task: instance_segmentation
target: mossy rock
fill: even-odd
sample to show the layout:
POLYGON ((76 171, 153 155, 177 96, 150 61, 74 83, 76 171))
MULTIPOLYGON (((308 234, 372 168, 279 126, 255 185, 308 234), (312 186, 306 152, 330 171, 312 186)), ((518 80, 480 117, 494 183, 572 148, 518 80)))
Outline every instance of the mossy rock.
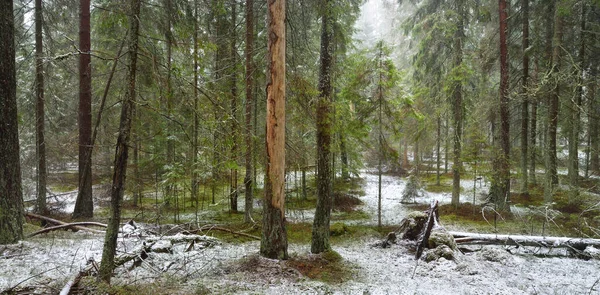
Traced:
POLYGON ((428 262, 434 261, 443 258, 447 260, 454 260, 454 252, 451 248, 446 245, 441 245, 433 249, 432 249, 426 252, 422 259, 428 262))
POLYGON ((330 227, 330 235, 333 236, 340 236, 345 234, 348 230, 347 226, 343 223, 338 222, 333 224, 330 227))
POLYGON ((448 246, 451 250, 455 251, 457 248, 457 246, 453 236, 446 231, 442 229, 433 229, 429 238, 428 243, 428 247, 431 249, 436 248, 443 245, 448 246))
POLYGON ((331 249, 329 249, 321 254, 321 257, 329 262, 338 262, 342 260, 342 256, 337 252, 331 249))

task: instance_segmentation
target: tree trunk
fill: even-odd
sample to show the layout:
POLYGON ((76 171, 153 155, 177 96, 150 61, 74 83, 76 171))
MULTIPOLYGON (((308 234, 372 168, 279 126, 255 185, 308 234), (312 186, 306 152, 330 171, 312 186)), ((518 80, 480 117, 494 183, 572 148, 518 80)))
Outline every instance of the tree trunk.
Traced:
MULTIPOLYGON (((537 184, 536 175, 536 167, 537 155, 536 151, 537 149, 536 144, 537 132, 537 126, 538 100, 536 95, 531 101, 531 113, 530 134, 529 141, 530 139, 529 150, 529 158, 530 156, 529 165, 529 179, 532 184, 537 184)), ((538 83, 538 74, 539 68, 538 63, 539 59, 536 59, 535 64, 534 74, 533 79, 536 81, 533 83, 538 83)))
MULTIPOLYGON (((173 137, 173 128, 171 120, 173 107, 172 72, 172 47, 174 42, 172 32, 172 14, 173 16, 172 0, 165 0, 166 25, 164 33, 166 42, 166 86, 166 112, 167 116, 166 137, 166 159, 169 169, 174 169, 174 163, 175 149, 173 137)), ((171 199, 175 196, 174 189, 174 185, 168 179, 166 189, 166 203, 170 204, 171 199)), ((178 213, 176 209, 175 214, 178 213)))
POLYGON ((194 97, 194 107, 193 112, 194 116, 193 131, 192 155, 191 190, 191 197, 195 204, 195 221, 198 223, 199 198, 198 193, 199 188, 198 159, 198 144, 199 120, 198 109, 199 105, 198 88, 198 58, 199 60, 198 51, 198 32, 199 28, 198 23, 198 0, 194 0, 194 29, 193 40, 194 44, 193 49, 193 61, 194 70, 193 68, 194 78, 194 89, 193 93, 194 97))
POLYGON ((117 244, 117 240, 120 223, 121 211, 121 207, 124 191, 127 168, 128 152, 128 148, 133 110, 135 106, 136 94, 136 74, 139 28, 139 20, 141 0, 133 0, 130 5, 129 18, 130 29, 128 45, 129 49, 129 63, 127 75, 127 90, 122 105, 119 132, 117 142, 114 164, 114 170, 111 191, 111 203, 108 227, 106 232, 100 269, 100 278, 109 284, 114 268, 114 261, 117 244))
POLYGON ((529 66, 529 56, 527 52, 529 47, 529 0, 522 0, 522 8, 521 6, 523 22, 522 20, 523 29, 522 45, 523 61, 522 84, 521 122, 521 149, 520 153, 521 157, 521 193, 527 195, 528 193, 528 144, 528 137, 529 133, 528 129, 529 125, 529 110, 528 112, 529 104, 528 90, 529 66))
POLYGON ((441 174, 441 154, 440 156, 441 150, 441 139, 441 116, 439 113, 437 116, 437 125, 436 152, 436 185, 440 186, 441 174))
POLYGON ((288 259, 288 246, 285 215, 285 116, 285 49, 286 45, 285 26, 285 0, 273 0, 268 2, 267 9, 268 64, 266 92, 267 96, 266 129, 266 151, 267 157, 265 187, 265 199, 263 205, 263 223, 260 254, 265 257, 275 259, 288 259))
POLYGON ((91 93, 91 62, 90 21, 90 0, 80 0, 79 46, 80 53, 79 56, 79 110, 78 114, 79 132, 79 188, 76 202, 73 214, 73 218, 93 218, 92 177, 91 161, 92 157, 92 147, 91 138, 92 134, 91 93))
POLYGON ((350 179, 349 170, 349 166, 348 153, 346 145, 346 138, 343 131, 340 131, 339 134, 340 147, 341 169, 341 176, 343 180, 348 180, 350 179))
POLYGON ((237 1, 232 1, 232 17, 230 29, 231 29, 231 46, 230 50, 231 62, 230 68, 231 68, 230 76, 231 90, 231 138, 232 142, 230 159, 233 163, 233 167, 230 172, 230 206, 231 212, 237 212, 238 210, 237 206, 238 194, 238 170, 237 166, 238 162, 238 134, 237 111, 237 101, 238 97, 237 84, 237 68, 236 29, 236 16, 237 1))
POLYGON ((501 73, 500 90, 500 106, 499 115, 500 119, 499 140, 498 139, 499 148, 495 154, 494 165, 495 167, 493 175, 492 185, 490 189, 490 193, 498 210, 510 210, 508 203, 510 195, 510 158, 509 109, 509 78, 507 36, 507 22, 508 18, 507 11, 508 8, 505 0, 499 0, 500 30, 500 67, 501 73))
POLYGON ((331 193, 332 183, 331 179, 332 175, 331 170, 331 148, 332 118, 331 111, 332 89, 331 81, 332 67, 332 52, 333 46, 332 41, 332 36, 333 32, 331 15, 332 1, 326 0, 321 3, 322 7, 321 26, 320 66, 318 87, 319 93, 319 97, 317 105, 317 177, 317 203, 314 221, 312 231, 311 252, 316 254, 321 253, 330 249, 329 236, 330 215, 332 207, 332 198, 331 193))
POLYGON ((560 65, 560 55, 562 39, 563 22, 560 10, 556 6, 555 13, 555 18, 553 43, 551 76, 554 84, 548 103, 548 123, 547 140, 546 167, 547 171, 546 176, 546 183, 544 191, 544 198, 545 202, 552 202, 554 186, 558 184, 557 165, 557 134, 559 107, 560 87, 559 79, 560 65))
POLYGON ((578 186, 579 170, 579 158, 578 154, 579 146, 580 120, 581 114, 580 110, 582 106, 582 101, 584 94, 583 89, 585 70, 585 50, 586 42, 585 44, 586 32, 586 3, 581 1, 581 7, 580 39, 579 58, 579 67, 577 93, 574 103, 571 108, 571 127, 569 137, 569 154, 568 177, 570 186, 574 189, 578 186))
POLYGON ((16 94, 16 71, 15 62, 13 1, 0 1, 0 49, 0 84, 0 119, 0 160, 2 164, 0 168, 0 213, 0 244, 6 244, 15 243, 23 238, 23 208, 18 131, 18 116, 16 94))
POLYGON ((47 180, 46 158, 45 139, 45 122, 44 81, 43 58, 42 16, 42 0, 35 0, 35 44, 36 66, 36 134, 37 168, 37 185, 36 212, 42 214, 47 214, 46 196, 47 192, 46 188, 47 180))
MULTIPOLYGON (((462 88, 461 81, 457 81, 454 87, 452 94, 452 108, 454 128, 453 141, 453 166, 452 164, 453 181, 452 200, 451 202, 454 207, 458 206, 460 202, 460 175, 462 166, 461 151, 462 138, 461 140, 463 119, 462 110, 463 106, 462 97, 462 88)), ((462 47, 463 45, 464 31, 464 6, 463 1, 461 0, 460 1, 456 1, 458 16, 457 30, 454 39, 454 53, 453 66, 456 68, 461 66, 463 57, 462 47)))
POLYGON ((247 223, 252 221, 253 201, 253 170, 252 166, 253 156, 252 108, 254 99, 253 94, 253 74, 254 70, 253 61, 254 31, 254 13, 253 0, 246 0, 246 43, 245 41, 246 75, 245 88, 246 94, 245 117, 245 143, 246 147, 245 162, 245 176, 244 180, 245 188, 245 212, 244 221, 247 223))

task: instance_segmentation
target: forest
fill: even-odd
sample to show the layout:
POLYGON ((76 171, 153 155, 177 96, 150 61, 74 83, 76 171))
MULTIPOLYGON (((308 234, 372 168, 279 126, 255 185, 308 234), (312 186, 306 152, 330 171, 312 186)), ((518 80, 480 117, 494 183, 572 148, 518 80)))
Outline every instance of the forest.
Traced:
POLYGON ((0 294, 576 294, 600 294, 600 38, 600 0, 100 0, 2 0, 0 8, 0 188, 0 294))

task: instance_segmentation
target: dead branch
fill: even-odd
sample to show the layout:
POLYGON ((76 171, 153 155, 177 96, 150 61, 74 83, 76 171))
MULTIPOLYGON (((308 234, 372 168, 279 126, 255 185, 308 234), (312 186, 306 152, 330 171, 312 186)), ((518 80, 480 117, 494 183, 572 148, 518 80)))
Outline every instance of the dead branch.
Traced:
POLYGON ((27 236, 27 238, 28 238, 44 233, 56 230, 67 228, 74 228, 78 226, 97 226, 106 228, 108 226, 105 224, 94 222, 76 222, 74 223, 70 223, 49 227, 48 227, 33 233, 27 236))
POLYGON ((249 238, 260 241, 262 239, 260 237, 240 232, 238 232, 228 229, 216 226, 210 225, 205 225, 207 226, 203 226, 198 229, 188 231, 191 233, 197 234, 206 231, 214 230, 226 232, 230 233, 234 235, 237 235, 249 238))
POLYGON ((431 204, 430 208, 428 211, 428 218, 424 230, 419 239, 417 245, 417 249, 415 257, 418 260, 421 256, 425 247, 428 243, 431 232, 434 225, 438 220, 437 215, 438 206, 438 202, 436 201, 431 204))
MULTIPOLYGON (((26 215, 24 216, 35 219, 42 220, 55 225, 68 225, 68 223, 48 217, 28 212, 24 214, 26 215)), ((104 233, 104 231, 92 229, 82 226, 77 225, 70 227, 74 229, 89 231, 95 233, 104 233)))

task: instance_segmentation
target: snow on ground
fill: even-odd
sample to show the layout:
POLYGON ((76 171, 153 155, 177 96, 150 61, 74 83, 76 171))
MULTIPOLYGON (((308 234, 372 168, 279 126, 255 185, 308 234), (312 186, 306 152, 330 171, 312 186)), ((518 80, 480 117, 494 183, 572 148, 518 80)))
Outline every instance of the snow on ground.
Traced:
MULTIPOLYGON (((260 258, 256 268, 249 270, 238 270, 240 262, 257 257, 259 242, 249 242, 241 244, 220 244, 210 248, 184 251, 187 245, 181 244, 174 246, 174 254, 162 253, 151 253, 141 266, 134 269, 119 268, 115 283, 132 285, 159 282, 163 284, 174 283, 180 294, 187 294, 202 290, 219 294, 600 294, 600 261, 569 258, 563 255, 541 258, 525 252, 527 249, 510 248, 514 254, 509 254, 503 246, 486 246, 473 253, 457 254, 456 261, 440 260, 428 263, 421 261, 417 263, 404 246, 396 245, 385 249, 369 247, 375 239, 367 239, 358 241, 347 241, 332 246, 351 267, 354 273, 353 278, 340 284, 329 284, 304 278, 278 261, 260 258)), ((51 235, 31 238, 16 245, 0 246, 0 292, 13 286, 48 285, 58 291, 91 257, 98 263, 101 256, 103 235, 84 233, 59 232, 51 235)), ((384 224, 398 224, 409 210, 399 202, 406 181, 395 177, 383 175, 382 180, 382 220, 384 224)), ((377 218, 378 176, 365 173, 366 183, 363 210, 371 215, 371 219, 356 222, 376 224, 377 218)), ((140 238, 119 238, 119 251, 130 251, 141 242, 140 238)), ((309 245, 290 244, 289 250, 290 256, 309 255, 309 245)), ((423 203, 435 199, 441 202, 449 202, 449 196, 442 194, 430 194, 423 203)), ((313 221, 310 212, 286 212, 299 215, 306 213, 305 217, 288 216, 288 220, 300 220, 313 221)), ((548 249, 533 249, 543 253, 548 249)))

